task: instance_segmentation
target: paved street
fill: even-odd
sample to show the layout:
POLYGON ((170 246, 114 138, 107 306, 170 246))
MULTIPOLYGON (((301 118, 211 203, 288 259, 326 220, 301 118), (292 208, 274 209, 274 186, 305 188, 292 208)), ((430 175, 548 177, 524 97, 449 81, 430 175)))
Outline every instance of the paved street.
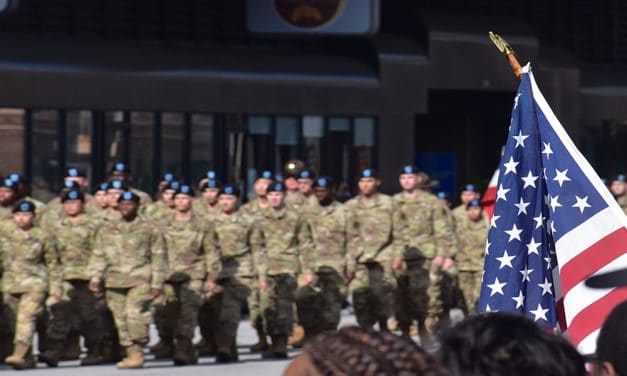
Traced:
MULTIPOLYGON (((65 376, 80 375, 87 375, 92 376, 130 373, 137 375, 163 376, 168 375, 205 375, 210 374, 221 375, 236 375, 240 376, 253 375, 257 376, 264 375, 280 375, 290 360, 280 361, 272 361, 262 360, 259 353, 252 354, 248 352, 248 347, 256 341, 256 335, 247 321, 241 323, 238 335, 238 343, 240 347, 240 363, 225 365, 216 365, 213 357, 202 357, 198 365, 182 367, 174 367, 170 361, 155 360, 148 356, 145 368, 140 370, 129 370, 121 371, 116 369, 115 365, 109 365, 89 367, 78 367, 78 361, 61 362, 58 368, 49 368, 41 362, 36 369, 23 371, 19 371, 19 375, 61 375, 65 376)), ((355 324, 354 316, 345 315, 342 320, 342 325, 355 324)), ((0 366, 0 372, 6 374, 17 372, 6 366, 0 366)), ((153 327, 151 332, 152 344, 159 339, 153 327)), ((290 358, 299 353, 291 350, 290 358)))

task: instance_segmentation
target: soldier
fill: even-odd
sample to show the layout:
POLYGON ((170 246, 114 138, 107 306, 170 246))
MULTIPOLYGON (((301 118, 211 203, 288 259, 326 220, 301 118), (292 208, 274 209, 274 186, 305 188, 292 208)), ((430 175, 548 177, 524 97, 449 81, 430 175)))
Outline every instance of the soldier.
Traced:
MULTIPOLYGON (((174 174, 170 172, 167 172, 163 174, 162 178, 159 182, 157 186, 157 195, 161 196, 161 194, 164 190, 171 182, 176 180, 174 174)), ((157 202, 159 199, 158 197, 157 202)))
POLYGON ((72 329, 72 323, 76 318, 79 323, 80 332, 84 337, 88 352, 87 356, 81 360, 81 365, 94 365, 102 362, 100 348, 103 335, 102 319, 97 309, 97 299, 88 288, 89 280, 87 273, 87 267, 94 245, 94 238, 99 222, 87 216, 84 209, 85 197, 82 191, 76 190, 70 190, 61 196, 61 202, 63 206, 64 216, 49 229, 56 245, 60 262, 60 269, 62 281, 62 297, 57 301, 53 301, 50 309, 52 313, 48 328, 48 336, 49 342, 47 350, 39 358, 52 367, 56 367, 66 348, 65 342, 72 329))
POLYGON ((0 187, 0 218, 5 219, 11 219, 13 215, 13 211, 14 205, 17 200, 16 183, 12 179, 8 178, 6 179, 2 179, 0 187))
POLYGON ((320 206, 318 213, 306 216, 306 224, 311 230, 315 263, 312 268, 316 273, 316 283, 300 287, 297 292, 298 318, 304 329, 305 342, 323 331, 336 330, 339 323, 342 303, 347 295, 347 290, 344 277, 346 267, 347 249, 356 247, 357 233, 352 225, 354 221, 352 214, 345 206, 334 200, 334 183, 330 177, 321 177, 315 180, 314 191, 320 206))
POLYGON ((288 197, 293 194, 298 193, 298 180, 297 180, 301 170, 305 167, 303 162, 299 160, 289 160, 285 165, 283 171, 284 182, 286 190, 286 199, 289 201, 288 197))
POLYGON ((240 191, 232 184, 228 184, 220 189, 219 202, 221 213, 214 218, 216 238, 216 245, 221 264, 221 270, 215 281, 208 279, 207 290, 212 292, 210 298, 216 306, 214 335, 216 347, 216 361, 221 363, 226 362, 237 361, 238 357, 236 342, 236 336, 241 316, 241 307, 257 284, 253 255, 250 246, 250 238, 254 220, 253 216, 247 215, 237 210, 240 191))
POLYGON ((307 226, 303 226, 303 220, 296 212, 288 210, 284 202, 285 196, 285 187, 283 183, 276 182, 269 185, 267 189, 267 196, 270 207, 262 211, 258 218, 251 237, 251 245, 258 261, 256 265, 259 280, 261 307, 263 312, 265 329, 271 338, 271 347, 261 355, 265 358, 287 358, 287 338, 292 333, 293 325, 293 312, 294 296, 297 285, 296 276, 301 272, 303 283, 310 284, 314 282, 315 276, 312 271, 311 237, 307 226))
MULTIPOLYGON (((240 212, 249 216, 255 217, 259 215, 261 211, 269 207, 266 190, 274 179, 273 173, 268 170, 264 170, 256 180, 253 187, 256 197, 255 199, 250 201, 241 207, 240 212)), ((258 342, 250 347, 250 350, 254 352, 267 350, 267 337, 263 325, 263 316, 260 307, 260 303, 259 290, 256 283, 252 290, 248 300, 249 316, 253 327, 256 331, 258 336, 258 342)))
POLYGON ((315 211, 318 205, 318 202, 313 194, 313 184, 315 177, 312 171, 303 168, 298 175, 297 184, 298 190, 297 192, 289 193, 286 197, 286 204, 290 209, 298 211, 302 214, 311 211, 315 211))
POLYGON ((480 200, 476 199, 469 202, 467 206, 467 220, 462 222, 456 229, 459 241, 459 251, 456 257, 457 267, 459 271, 458 277, 459 281, 459 286, 463 295, 465 302, 466 313, 473 313, 477 312, 477 304, 479 297, 481 287, 485 248, 486 244, 488 229, 488 224, 483 215, 482 205, 480 200))
POLYGON ((180 182, 176 181, 171 181, 165 185, 161 191, 159 200, 150 204, 146 209, 144 215, 148 218, 155 222, 170 221, 172 216, 176 213, 174 199, 175 192, 181 187, 180 182))
MULTIPOLYGON (((216 172, 213 170, 208 170, 205 176, 200 179, 198 183, 198 189, 202 191, 202 188, 205 183, 211 180, 218 180, 218 176, 216 172)), ((195 202, 198 200, 194 200, 195 202)))
POLYGON ((181 185, 174 195, 175 213, 173 217, 162 226, 167 252, 169 272, 164 287, 163 304, 158 304, 155 319, 160 337, 160 342, 154 350, 156 358, 173 357, 175 365, 197 364, 198 358, 192 343, 194 331, 198 323, 198 312, 203 300, 203 284, 206 277, 213 281, 216 277, 216 266, 219 262, 215 251, 214 240, 215 236, 211 224, 192 212, 192 201, 194 193, 190 185, 181 185))
MULTIPOLYGON (((94 192, 94 200, 96 209, 104 210, 107 208, 108 204, 107 200, 107 196, 108 182, 103 182, 98 185, 94 192)), ((95 215, 99 215, 103 213, 99 212, 101 211, 95 210, 95 215)))
POLYGON ((98 293, 103 283, 106 287, 105 294, 107 303, 112 312, 117 327, 120 344, 125 347, 127 357, 117 364, 117 368, 142 368, 144 363, 143 347, 149 340, 149 325, 151 320, 150 303, 161 294, 167 270, 166 254, 163 237, 152 224, 138 215, 140 197, 130 191, 126 191, 119 197, 119 209, 122 220, 105 222, 96 233, 95 247, 90 260, 88 270, 91 277, 89 287, 92 292, 98 293))
POLYGON ((17 369, 34 368, 36 364, 32 354, 31 348, 37 316, 43 312, 45 298, 47 292, 51 299, 61 299, 61 290, 57 254, 52 240, 44 230, 34 225, 36 207, 31 201, 19 201, 13 210, 13 223, 9 231, 5 233, 2 242, 1 250, 3 269, 3 284, 4 302, 7 308, 3 319, 8 321, 10 328, 14 329, 14 350, 12 355, 6 358, 4 362, 17 369))
POLYGON ((128 187, 125 183, 120 180, 110 180, 107 185, 107 207, 100 218, 105 221, 116 221, 120 219, 121 215, 119 210, 119 202, 120 198, 124 192, 128 191, 128 187))
POLYGON ((466 211, 466 207, 469 202, 475 199, 480 199, 480 194, 477 189, 475 185, 471 184, 466 184, 460 195, 461 204, 456 207, 452 210, 452 213, 456 222, 463 221, 467 219, 466 211))
POLYGON ((119 162, 114 164, 110 171, 109 176, 109 180, 120 180, 126 184, 129 188, 129 190, 139 196, 141 200, 140 213, 143 213, 146 208, 152 201, 151 197, 147 193, 135 188, 130 187, 130 183, 132 182, 130 168, 124 163, 119 162))
POLYGON ((444 191, 441 191, 437 193, 437 197, 442 205, 447 208, 450 209, 452 208, 452 201, 451 201, 448 193, 444 191))
POLYGON ((393 216, 395 205, 391 197, 378 192, 380 181, 373 169, 365 168, 359 175, 358 187, 360 194, 344 204, 353 212, 353 230, 358 232, 358 247, 351 250, 347 260, 347 277, 358 324, 364 328, 370 328, 377 322, 381 330, 387 330, 387 320, 394 312, 396 281, 392 272, 391 265, 394 254, 392 234, 393 216))
POLYGON ((625 213, 627 215, 627 184, 626 179, 624 174, 617 174, 611 181, 610 186, 610 190, 625 213))
POLYGON ((201 186, 202 197, 194 201, 193 210, 195 214, 210 219, 214 217, 220 213, 220 209, 218 203, 218 196, 221 184, 219 180, 212 179, 204 182, 201 186))
POLYGON ((402 334, 406 337, 410 337, 410 327, 414 319, 417 321, 423 344, 427 341, 435 325, 443 315, 441 296, 441 276, 440 269, 445 262, 447 269, 452 265, 452 258, 456 245, 452 223, 447 210, 434 195, 423 191, 419 188, 421 178, 414 166, 409 165, 402 168, 399 179, 403 191, 393 196, 397 208, 393 216, 394 240, 396 254, 392 267, 396 271, 398 286, 398 297, 397 317, 402 334))
POLYGON ((25 200, 32 202, 36 207, 37 213, 41 213, 46 206, 46 204, 30 196, 30 186, 29 182, 25 179, 23 175, 18 173, 11 173, 8 177, 16 183, 16 201, 20 201, 25 200))

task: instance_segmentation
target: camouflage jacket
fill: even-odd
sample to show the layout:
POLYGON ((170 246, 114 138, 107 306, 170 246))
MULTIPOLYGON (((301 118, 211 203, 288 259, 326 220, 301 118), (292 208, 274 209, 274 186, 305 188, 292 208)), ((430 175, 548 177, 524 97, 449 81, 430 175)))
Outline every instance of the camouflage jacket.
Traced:
POLYGON ((220 256, 221 266, 221 271, 218 278, 241 277, 251 277, 256 275, 255 265, 252 252, 250 245, 250 240, 254 223, 254 217, 239 211, 230 215, 221 214, 215 217, 214 221, 216 242, 217 250, 220 256))
POLYGON ((54 239, 57 250, 59 256, 62 279, 67 280, 77 279, 84 280, 91 279, 87 272, 87 267, 94 247, 95 235, 98 228, 102 222, 84 215, 75 220, 65 217, 55 224, 49 227, 49 231, 54 239))
POLYGON ((339 202, 335 201, 327 206, 319 206, 316 214, 311 214, 306 217, 306 222, 311 232, 313 243, 313 247, 312 251, 316 255, 311 259, 315 259, 314 270, 318 272, 333 271, 342 274, 345 272, 348 254, 355 254, 355 251, 346 251, 349 249, 356 249, 359 234, 353 225, 354 221, 352 212, 339 202))
POLYGON ((211 208, 202 197, 195 199, 192 203, 192 210, 195 215, 211 220, 221 213, 220 207, 217 204, 211 208))
POLYGON ((393 234, 396 254, 407 260, 425 258, 430 259, 436 256, 452 257, 456 252, 456 241, 453 224, 448 211, 434 195, 424 192, 418 192, 413 198, 402 192, 395 195, 396 209, 394 215, 393 234))
POLYGON ((285 204, 288 208, 297 212, 302 215, 316 210, 319 205, 317 200, 314 195, 306 196, 299 192, 287 194, 285 200, 285 204))
POLYGON ((262 208, 259 203, 258 199, 255 199, 250 201, 244 205, 239 209, 239 212, 250 215, 256 215, 260 214, 262 210, 266 209, 267 208, 262 208))
POLYGON ((197 216, 192 216, 192 219, 188 221, 179 221, 173 218, 162 226, 162 231, 165 241, 168 263, 168 275, 167 280, 173 282, 180 282, 190 280, 203 280, 209 276, 210 279, 214 279, 218 269, 216 266, 218 257, 215 250, 214 233, 213 226, 202 218, 197 216))
POLYGON ((627 215, 627 195, 625 195, 616 199, 619 205, 623 210, 626 215, 627 215))
POLYGON ((3 232, 4 233, 0 241, 0 254, 2 259, 3 279, 2 291, 13 293, 36 292, 61 293, 61 279, 57 251, 53 240, 46 231, 36 226, 27 231, 22 231, 14 224, 7 224, 3 232))
POLYGON ((347 268, 353 270, 355 263, 359 263, 380 262, 390 260, 394 257, 393 242, 393 216, 395 209, 395 204, 393 198, 387 195, 378 193, 372 199, 366 199, 359 195, 351 199, 345 203, 346 207, 350 209, 353 215, 353 228, 359 235, 358 246, 353 250, 354 254, 349 256, 347 268))
POLYGON ((172 220, 174 215, 174 210, 166 206, 162 200, 160 200, 149 204, 146 208, 144 214, 145 217, 154 222, 161 222, 166 223, 172 220))
POLYGON ((307 273, 313 272, 313 265, 311 247, 311 236, 308 226, 304 225, 302 217, 292 210, 285 207, 278 210, 269 208, 261 211, 253 227, 250 244, 257 261, 256 265, 258 276, 263 279, 267 276, 282 274, 296 275, 302 272, 307 273))
POLYGON ((149 284, 154 288, 161 288, 167 274, 167 262, 165 246, 163 236, 153 223, 139 216, 129 223, 123 220, 106 222, 98 229, 95 239, 95 247, 89 262, 88 272, 93 282, 100 282, 103 278, 107 287, 118 288, 124 288, 136 286, 142 284, 149 284))
POLYGON ((475 222, 467 218, 457 229, 457 234, 459 241, 459 251, 455 258, 458 266, 458 270, 463 271, 479 271, 483 270, 484 262, 484 257, 488 232, 488 224, 483 218, 475 222))
MULTIPOLYGON (((40 218, 39 222, 44 229, 49 229, 55 225, 66 217, 62 204, 59 197, 57 197, 48 202, 43 211, 37 216, 40 218)), ((86 215, 93 217, 97 216, 99 214, 99 210, 96 205, 92 195, 85 194, 85 201, 84 210, 86 215)))

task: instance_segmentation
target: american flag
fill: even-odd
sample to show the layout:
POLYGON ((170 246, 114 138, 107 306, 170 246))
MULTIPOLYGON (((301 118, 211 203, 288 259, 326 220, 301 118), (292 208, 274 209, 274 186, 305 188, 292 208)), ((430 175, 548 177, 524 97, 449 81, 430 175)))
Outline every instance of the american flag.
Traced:
POLYGON ((595 352, 597 333, 603 321, 614 306, 627 299, 627 288, 592 290, 583 284, 589 276, 627 266, 627 219, 620 208, 591 166, 575 146, 539 91, 529 66, 527 64, 515 99, 506 147, 500 164, 495 210, 491 220, 486 250, 483 282, 479 306, 479 311, 515 311, 523 313, 541 325, 552 327, 560 326, 583 354, 595 352))

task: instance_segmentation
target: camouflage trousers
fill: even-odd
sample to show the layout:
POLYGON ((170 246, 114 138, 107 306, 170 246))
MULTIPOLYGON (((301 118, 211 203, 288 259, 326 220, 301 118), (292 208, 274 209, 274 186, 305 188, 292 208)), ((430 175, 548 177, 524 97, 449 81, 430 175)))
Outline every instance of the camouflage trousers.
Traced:
POLYGON ((292 334, 294 321, 294 306, 297 283, 296 279, 293 275, 285 274, 280 274, 267 277, 268 286, 266 291, 260 291, 260 306, 263 312, 264 326, 267 334, 271 336, 288 336, 292 334))
POLYGON ((298 288, 296 295, 296 302, 299 324, 307 331, 314 333, 330 330, 335 330, 339 324, 342 304, 347 295, 347 288, 343 277, 336 271, 329 270, 328 272, 318 272, 316 284, 310 285, 305 285, 298 288))
POLYGON ((395 304, 396 282, 391 269, 391 262, 373 262, 365 264, 358 264, 355 270, 355 276, 348 286, 352 296, 354 309, 358 324, 364 328, 371 327, 376 323, 384 322, 395 313, 395 304))
POLYGON ((35 332, 37 318, 43 312, 46 293, 42 292, 27 292, 18 294, 4 293, 5 310, 3 320, 6 320, 8 328, 12 331, 13 340, 14 344, 19 342, 30 346, 35 332))
POLYGON ((151 303, 149 293, 151 288, 147 283, 128 288, 107 288, 105 294, 107 304, 112 313, 118 334, 120 345, 126 347, 130 346, 134 344, 145 345, 149 339, 149 327, 152 315, 150 311, 151 303))
POLYGON ((63 281, 63 295, 60 301, 50 307, 51 315, 47 330, 49 339, 58 342, 63 342, 66 338, 72 329, 78 327, 80 332, 85 338, 86 343, 88 347, 100 343, 103 337, 103 328, 102 317, 98 309, 98 304, 96 296, 88 289, 88 281, 84 280, 63 281))
POLYGON ((207 304, 210 309, 211 323, 204 323, 209 330, 205 338, 209 338, 218 347, 218 351, 227 351, 234 345, 241 316, 242 307, 254 288, 256 283, 254 277, 231 277, 221 279, 217 281, 218 287, 215 292, 209 296, 207 304))
POLYGON ((465 302, 465 306, 467 314, 477 313, 477 305, 479 298, 481 289, 482 277, 482 271, 460 271, 458 276, 459 286, 465 302))
POLYGON ((251 286, 251 292, 248 297, 247 302, 249 312, 249 316, 251 324, 255 329, 263 329, 263 315, 260 306, 260 293, 258 285, 258 280, 255 278, 253 278, 251 286))
POLYGON ((203 280, 191 280, 183 282, 166 282, 163 287, 163 294, 160 299, 159 303, 155 304, 155 321, 159 334, 160 338, 171 338, 178 337, 193 338, 195 329, 198 322, 198 312, 203 300, 203 280))

